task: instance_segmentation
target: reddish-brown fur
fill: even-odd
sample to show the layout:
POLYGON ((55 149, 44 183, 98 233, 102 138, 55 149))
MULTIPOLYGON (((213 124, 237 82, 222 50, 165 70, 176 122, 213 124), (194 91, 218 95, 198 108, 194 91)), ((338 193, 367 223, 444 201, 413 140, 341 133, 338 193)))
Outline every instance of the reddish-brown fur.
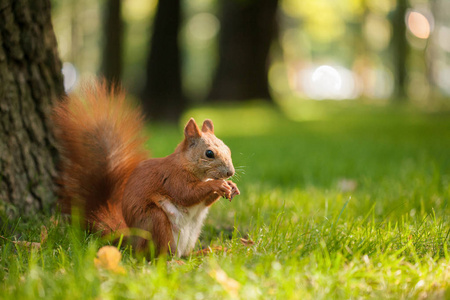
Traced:
POLYGON ((56 126, 56 136, 61 146, 62 157, 60 178, 62 189, 61 206, 63 212, 68 213, 73 206, 82 210, 88 223, 98 229, 107 232, 116 230, 125 226, 121 211, 121 201, 126 181, 136 166, 148 156, 142 146, 145 140, 141 135, 143 123, 143 118, 140 110, 132 107, 129 103, 125 102, 125 95, 120 89, 114 88, 109 91, 105 82, 96 82, 83 87, 83 93, 66 98, 54 108, 53 120, 56 126))
POLYGON ((125 100, 125 94, 119 89, 108 90, 106 84, 96 82, 83 88, 81 94, 68 97, 54 109, 54 121, 57 128, 56 135, 61 145, 62 160, 61 169, 61 204, 63 212, 69 213, 72 206, 83 211, 87 224, 105 234, 118 231, 130 234, 132 243, 138 251, 148 251, 148 239, 154 243, 157 254, 166 253, 171 245, 175 245, 170 221, 161 207, 161 200, 170 201, 177 206, 188 207, 204 202, 207 207, 223 196, 230 199, 240 193, 235 184, 224 180, 234 173, 229 149, 214 136, 213 125, 210 120, 205 120, 201 132, 192 118, 187 124, 185 130, 185 138, 176 149, 174 153, 164 158, 147 159, 147 155, 142 146, 145 141, 141 135, 143 125, 141 109, 132 107, 125 100), (217 150, 218 159, 213 162, 203 158, 199 160, 206 147, 212 147, 217 150))

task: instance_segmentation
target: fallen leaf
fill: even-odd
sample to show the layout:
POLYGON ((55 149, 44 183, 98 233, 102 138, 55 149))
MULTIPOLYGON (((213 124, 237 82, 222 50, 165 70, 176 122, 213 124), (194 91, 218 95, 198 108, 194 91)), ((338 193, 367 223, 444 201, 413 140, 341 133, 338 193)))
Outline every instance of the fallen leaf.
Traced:
POLYGON ((208 253, 219 252, 229 252, 229 249, 226 248, 221 246, 215 246, 211 247, 208 247, 197 251, 192 254, 196 256, 202 256, 210 254, 208 253))
POLYGON ((108 270, 112 271, 116 273, 125 273, 125 269, 119 265, 122 256, 120 252, 116 247, 112 246, 104 246, 98 250, 96 259, 94 257, 94 263, 97 268, 108 270))
POLYGON ((226 272, 218 266, 214 266, 216 267, 208 272, 208 274, 220 284, 231 296, 237 298, 238 296, 239 291, 241 287, 240 283, 228 276, 226 272))
POLYGON ((41 247, 41 244, 36 242, 18 241, 13 241, 9 239, 2 236, 0 236, 0 238, 1 238, 10 242, 16 245, 25 247, 29 248, 38 249, 41 247))
POLYGON ((28 248, 37 249, 38 249, 42 246, 40 245, 42 244, 35 242, 19 241, 12 241, 14 244, 28 248))
POLYGON ((249 247, 255 244, 255 242, 249 239, 247 239, 241 238, 240 240, 243 245, 249 247))
POLYGON ((169 266, 176 265, 185 265, 185 262, 181 260, 171 259, 173 260, 167 261, 167 263, 169 266))
POLYGON ((56 227, 58 225, 59 221, 55 216, 53 216, 50 218, 50 222, 56 227))
POLYGON ((48 237, 48 233, 47 229, 45 225, 42 225, 41 228, 40 238, 41 240, 41 244, 44 244, 48 237))

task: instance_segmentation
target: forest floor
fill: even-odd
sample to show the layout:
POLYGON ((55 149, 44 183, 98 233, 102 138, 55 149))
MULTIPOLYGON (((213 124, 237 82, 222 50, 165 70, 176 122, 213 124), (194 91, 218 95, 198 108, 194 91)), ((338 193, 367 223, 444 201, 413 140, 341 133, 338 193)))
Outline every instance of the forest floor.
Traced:
MULTIPOLYGON (((450 206, 450 113, 418 110, 410 107, 396 107, 351 101, 323 102, 285 100, 278 109, 258 102, 216 108, 201 108, 190 110, 185 117, 194 116, 199 123, 206 117, 214 120, 216 134, 231 148, 237 173, 234 179, 242 193, 230 202, 222 199, 212 207, 196 250, 207 247, 212 249, 212 253, 179 259, 160 259, 150 262, 134 257, 127 246, 121 246, 122 259, 118 267, 98 269, 94 262, 98 249, 109 242, 49 215, 5 222, 0 229, 0 299, 114 299, 118 298, 155 299, 352 299, 360 298, 387 299, 448 299, 450 295, 450 206), (38 242, 33 246, 25 247, 21 241, 38 242)), ((157 125, 149 128, 149 147, 155 157, 170 154, 182 137, 182 127, 157 125)))

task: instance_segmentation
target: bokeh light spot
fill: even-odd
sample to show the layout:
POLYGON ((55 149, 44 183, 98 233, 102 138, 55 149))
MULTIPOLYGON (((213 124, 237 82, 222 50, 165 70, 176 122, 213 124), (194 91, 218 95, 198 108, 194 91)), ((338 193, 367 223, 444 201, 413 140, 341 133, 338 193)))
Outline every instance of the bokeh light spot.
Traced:
POLYGON ((353 99, 357 96, 358 92, 355 76, 351 71, 343 67, 339 66, 334 67, 329 65, 323 65, 316 68, 303 70, 300 75, 301 87, 308 98, 317 100, 330 99, 338 100, 347 99, 353 99))
POLYGON ((64 83, 63 81, 65 92, 70 92, 75 86, 77 82, 77 72, 75 67, 72 63, 66 62, 64 62, 63 65, 62 69, 62 73, 64 78, 64 83))
POLYGON ((422 14, 416 11, 411 11, 407 16, 407 24, 408 28, 413 35, 417 37, 422 39, 426 39, 430 36, 431 30, 431 28, 429 20, 422 14))
POLYGON ((189 33, 195 38, 199 40, 208 40, 214 37, 218 32, 220 27, 220 23, 217 18, 213 15, 209 13, 198 13, 191 18, 188 23, 189 33))
POLYGON ((332 67, 327 65, 324 65, 319 67, 313 72, 312 77, 312 82, 322 88, 330 90, 332 92, 337 91, 340 89, 342 82, 340 74, 338 73, 336 69, 332 67))

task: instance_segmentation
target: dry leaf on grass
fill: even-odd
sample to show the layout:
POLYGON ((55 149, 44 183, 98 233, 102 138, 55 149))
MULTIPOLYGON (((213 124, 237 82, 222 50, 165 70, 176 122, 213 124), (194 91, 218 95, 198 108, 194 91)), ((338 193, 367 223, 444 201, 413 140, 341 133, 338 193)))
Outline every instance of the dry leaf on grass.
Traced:
POLYGON ((172 259, 168 261, 167 260, 167 264, 170 266, 178 266, 185 265, 185 262, 181 260, 172 259))
POLYGON ((233 297, 237 298, 241 287, 240 283, 235 280, 227 275, 227 273, 217 265, 207 273, 214 279, 233 297))
POLYGON ((43 244, 44 244, 48 237, 48 232, 46 226, 42 225, 41 228, 40 239, 40 243, 43 244))
POLYGON ((94 257, 94 263, 97 268, 112 271, 116 273, 125 273, 125 269, 119 265, 122 256, 120 252, 116 247, 110 246, 104 246, 98 250, 96 259, 94 257))
POLYGON ((41 247, 41 243, 34 242, 22 241, 13 241, 9 239, 2 236, 0 236, 0 238, 1 238, 10 242, 16 245, 32 249, 38 249, 41 247))
POLYGON ((41 243, 34 242, 20 241, 12 241, 14 244, 28 248, 35 249, 40 249, 41 245, 41 243))
POLYGON ((219 252, 229 252, 229 249, 221 246, 215 246, 211 247, 208 247, 197 251, 193 253, 192 254, 192 255, 197 256, 202 256, 210 254, 208 253, 219 252))
POLYGON ((57 218, 54 216, 53 215, 50 219, 50 221, 55 227, 58 226, 59 222, 58 218, 57 218))
POLYGON ((240 240, 243 245, 249 247, 255 244, 255 242, 249 239, 247 239, 241 238, 240 240))

